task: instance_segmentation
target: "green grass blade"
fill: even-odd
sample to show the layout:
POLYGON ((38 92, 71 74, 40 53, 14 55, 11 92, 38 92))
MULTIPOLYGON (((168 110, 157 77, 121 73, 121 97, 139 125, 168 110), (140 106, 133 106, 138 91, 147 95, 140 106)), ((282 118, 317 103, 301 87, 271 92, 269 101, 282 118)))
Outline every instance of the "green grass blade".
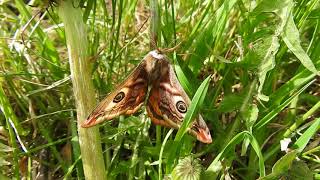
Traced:
MULTIPOLYGON (((69 125, 70 123, 71 129, 71 133, 72 137, 71 142, 73 154, 73 159, 77 161, 77 160, 81 158, 81 152, 80 148, 79 139, 77 131, 77 125, 75 116, 73 111, 70 112, 71 119, 69 125)), ((77 175, 81 177, 85 176, 84 175, 83 172, 83 168, 82 163, 74 163, 75 167, 76 167, 77 175)), ((69 170, 68 171, 69 173, 69 170)))
POLYGON ((299 138, 293 145, 292 147, 296 149, 297 149, 298 152, 302 152, 303 150, 309 142, 312 137, 312 135, 313 137, 318 130, 319 132, 320 126, 320 118, 317 118, 312 124, 299 138))
POLYGON ((14 124, 13 119, 16 119, 16 117, 13 112, 9 102, 5 94, 4 93, 2 86, 2 82, 0 82, 0 101, 1 111, 5 114, 6 122, 6 126, 9 131, 9 135, 10 143, 13 149, 12 154, 13 160, 12 164, 13 164, 12 168, 13 170, 14 176, 16 179, 20 179, 19 166, 19 157, 18 155, 19 149, 18 145, 16 141, 16 135, 14 131, 14 129, 17 129, 14 124))
POLYGON ((207 17, 208 22, 204 22, 198 21, 203 23, 201 31, 197 31, 198 26, 196 25, 191 34, 191 38, 189 39, 190 43, 194 43, 193 46, 195 47, 191 55, 188 60, 190 68, 194 74, 198 74, 204 61, 212 52, 211 48, 214 44, 219 42, 220 39, 222 39, 222 34, 226 27, 228 16, 234 5, 236 4, 237 0, 231 0, 225 1, 223 3, 215 13, 213 17, 207 17), (192 37, 194 33, 196 32, 195 43, 192 37))
POLYGON ((192 84, 188 81, 188 79, 185 75, 182 69, 176 60, 175 58, 175 64, 174 66, 177 77, 178 78, 181 85, 188 95, 194 94, 193 93, 193 88, 192 84))
POLYGON ((72 175, 73 170, 81 159, 81 156, 79 156, 74 162, 68 169, 68 170, 63 179, 64 180, 70 179, 71 173, 72 175))
POLYGON ((2 87, 2 82, 0 82, 0 106, 1 110, 6 118, 6 119, 10 119, 14 128, 18 134, 16 135, 26 135, 26 132, 24 132, 17 117, 14 112, 6 95, 2 87))
POLYGON ((312 81, 310 82, 304 86, 298 91, 288 98, 281 104, 273 109, 260 120, 258 122, 254 127, 255 130, 257 130, 263 127, 267 124, 286 107, 287 107, 294 98, 302 93, 305 89, 311 85, 314 81, 312 81))
POLYGON ((159 179, 163 179, 162 174, 162 159, 164 148, 168 139, 172 133, 173 131, 173 129, 170 129, 168 133, 166 135, 161 146, 160 152, 159 155, 159 161, 158 159, 159 164, 158 173, 158 177, 159 179))
POLYGON ((205 173, 205 177, 212 177, 212 176, 216 177, 220 170, 215 168, 218 167, 219 161, 221 158, 232 150, 234 149, 235 145, 240 143, 242 141, 247 138, 250 140, 250 143, 254 149, 257 154, 257 155, 259 158, 259 165, 260 175, 261 177, 265 175, 265 169, 263 157, 261 151, 261 149, 253 135, 249 132, 247 131, 243 131, 232 138, 219 154, 218 154, 210 165, 207 169, 205 173))
POLYGON ((265 170, 264 159, 261 151, 261 147, 259 146, 258 142, 252 134, 250 132, 249 141, 250 139, 250 143, 257 155, 259 159, 259 169, 260 177, 266 176, 265 175, 265 170))
POLYGON ((283 85, 270 95, 270 105, 268 106, 272 107, 274 105, 280 104, 283 99, 296 91, 297 91, 306 84, 311 82, 314 79, 315 75, 316 74, 313 74, 309 71, 305 69, 298 73, 289 80, 283 85))
POLYGON ((286 131, 283 136, 284 137, 286 138, 290 136, 297 128, 298 127, 307 120, 308 120, 309 117, 315 114, 318 110, 319 108, 320 110, 320 101, 319 101, 309 110, 300 118, 295 121, 286 131))

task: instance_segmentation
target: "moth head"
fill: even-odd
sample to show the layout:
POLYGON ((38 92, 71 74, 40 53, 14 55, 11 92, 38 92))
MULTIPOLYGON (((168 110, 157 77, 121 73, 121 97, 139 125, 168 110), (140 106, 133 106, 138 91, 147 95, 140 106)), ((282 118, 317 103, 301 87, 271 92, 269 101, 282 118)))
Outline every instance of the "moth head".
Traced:
POLYGON ((149 53, 153 58, 160 59, 164 59, 164 55, 162 54, 157 50, 152 50, 154 51, 150 51, 149 53))

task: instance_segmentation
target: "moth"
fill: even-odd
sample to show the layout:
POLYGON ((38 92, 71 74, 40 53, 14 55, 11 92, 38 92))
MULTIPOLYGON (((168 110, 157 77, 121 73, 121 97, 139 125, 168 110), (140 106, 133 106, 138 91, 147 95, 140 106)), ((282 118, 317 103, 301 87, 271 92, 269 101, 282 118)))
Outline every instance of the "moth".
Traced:
MULTIPOLYGON (((157 125, 178 129, 182 123, 191 102, 190 99, 180 84, 173 69, 166 56, 162 54, 159 51, 155 50, 148 53, 144 58, 128 77, 113 91, 104 98, 81 125, 84 129, 90 127, 107 120, 110 120, 120 115, 131 115, 138 111, 143 104, 146 104, 147 113, 153 123, 157 125), (149 93, 147 98, 148 91, 149 93)), ((200 141, 204 143, 212 143, 211 133, 201 115, 197 115, 197 116, 190 128, 189 126, 188 132, 200 141)))

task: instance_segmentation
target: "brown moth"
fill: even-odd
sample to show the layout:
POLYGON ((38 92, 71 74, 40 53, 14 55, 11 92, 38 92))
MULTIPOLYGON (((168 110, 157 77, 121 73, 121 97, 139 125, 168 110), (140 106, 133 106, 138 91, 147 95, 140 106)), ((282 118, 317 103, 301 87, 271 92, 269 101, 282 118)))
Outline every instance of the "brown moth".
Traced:
MULTIPOLYGON (((159 125, 177 129, 179 128, 186 114, 188 108, 191 102, 190 99, 180 84, 171 65, 165 56, 156 50, 155 50, 148 53, 140 63, 126 79, 97 106, 84 122, 81 126, 85 128, 93 126, 106 120, 110 120, 120 115, 130 115, 138 111, 143 104, 148 97, 146 106, 147 112, 153 123, 159 125), (149 96, 146 98, 149 85, 151 88, 149 96)), ((196 137, 200 141, 204 143, 211 143, 212 139, 208 128, 201 115, 198 115, 188 131, 192 135, 196 137)))

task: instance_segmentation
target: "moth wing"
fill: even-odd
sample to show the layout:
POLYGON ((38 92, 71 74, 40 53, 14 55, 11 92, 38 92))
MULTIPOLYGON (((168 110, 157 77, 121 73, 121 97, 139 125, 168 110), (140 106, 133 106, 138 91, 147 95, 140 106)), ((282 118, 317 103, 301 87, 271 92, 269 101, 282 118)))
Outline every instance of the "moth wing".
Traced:
MULTIPOLYGON (((182 123, 182 122, 191 103, 190 99, 180 84, 178 80, 172 67, 167 60, 161 58, 161 74, 159 78, 152 84, 152 88, 148 99, 146 108, 149 115, 153 123, 164 126, 173 128, 178 129, 182 123)), ((189 130, 189 133, 196 137, 200 141, 204 143, 211 143, 212 141, 211 135, 209 130, 206 124, 201 115, 198 115, 189 130)))
POLYGON ((118 85, 116 89, 106 96, 104 100, 102 100, 83 123, 81 126, 87 128, 85 127, 90 127, 102 122, 108 120, 112 119, 120 115, 130 115, 138 111, 144 102, 147 93, 148 85, 148 74, 145 67, 147 62, 144 59, 123 82, 119 85, 118 85))

